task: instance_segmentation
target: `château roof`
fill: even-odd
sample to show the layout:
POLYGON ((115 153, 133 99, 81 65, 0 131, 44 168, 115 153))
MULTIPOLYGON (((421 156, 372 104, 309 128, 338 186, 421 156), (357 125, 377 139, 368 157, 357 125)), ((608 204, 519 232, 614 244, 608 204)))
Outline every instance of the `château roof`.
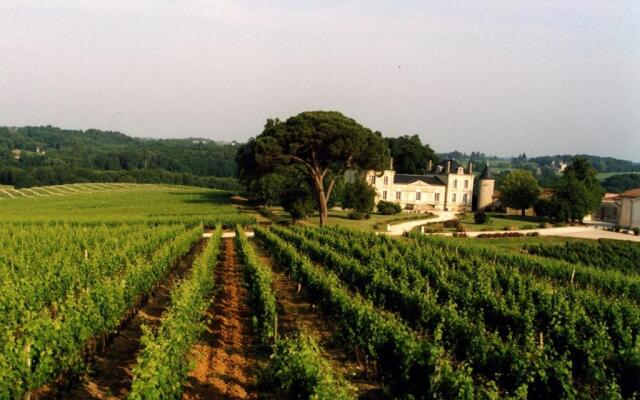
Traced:
POLYGON ((480 177, 480 179, 487 180, 493 180, 495 179, 488 165, 487 165, 482 173, 480 177))
POLYGON ((410 184, 419 181, 421 181, 430 185, 437 186, 444 186, 444 183, 434 175, 422 175, 400 174, 394 174, 394 184, 410 184))

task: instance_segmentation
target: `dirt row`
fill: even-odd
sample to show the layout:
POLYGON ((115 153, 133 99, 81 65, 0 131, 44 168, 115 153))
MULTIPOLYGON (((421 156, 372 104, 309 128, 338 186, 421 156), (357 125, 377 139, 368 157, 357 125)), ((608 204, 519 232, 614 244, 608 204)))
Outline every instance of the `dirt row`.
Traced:
POLYGON ((252 331, 252 318, 251 311, 245 302, 247 294, 243 282, 242 269, 238 262, 234 239, 223 239, 222 260, 215 269, 216 293, 213 303, 207 314, 208 325, 204 340, 196 345, 192 351, 192 355, 195 360, 195 369, 191 372, 182 399, 255 399, 259 397, 256 388, 256 377, 259 364, 255 347, 255 337, 252 331))
POLYGON ((343 348, 339 345, 335 330, 317 307, 310 303, 296 282, 290 279, 287 273, 272 261, 265 250, 256 245, 259 258, 266 265, 272 268, 274 281, 273 286, 277 301, 278 313, 278 331, 281 336, 289 334, 298 330, 302 330, 314 336, 318 341, 323 351, 323 356, 329 360, 334 368, 339 371, 357 390, 358 399, 380 399, 384 398, 380 384, 375 380, 370 371, 365 371, 364 364, 345 352, 343 348))
MULTIPOLYGON (((252 314, 247 304, 247 294, 234 239, 222 239, 220 260, 215 268, 215 292, 212 304, 206 315, 206 330, 201 340, 190 350, 195 367, 190 374, 183 395, 184 400, 203 399, 259 399, 256 379, 260 369, 266 366, 268 355, 257 351, 256 340, 252 327, 252 314)), ((81 399, 124 399, 131 389, 132 373, 140 347, 143 325, 159 326, 162 316, 170 304, 170 294, 177 281, 188 272, 195 259, 202 251, 206 242, 201 240, 179 263, 131 320, 125 325, 106 347, 104 352, 97 354, 88 372, 60 393, 46 393, 38 398, 81 399)), ((358 389, 358 398, 371 399, 383 398, 381 388, 361 364, 339 346, 335 332, 319 310, 308 301, 295 282, 291 281, 285 272, 277 266, 262 248, 255 246, 261 261, 273 269, 274 275, 274 289, 278 304, 278 332, 281 337, 301 329, 317 338, 327 359, 358 389)))
POLYGON ((87 374, 80 377, 67 388, 59 393, 45 393, 41 398, 80 399, 116 399, 125 398, 131 388, 132 370, 135 365, 137 353, 140 349, 140 341, 143 325, 157 326, 161 322, 162 316, 170 304, 170 293, 176 282, 186 274, 195 260, 203 250, 206 242, 202 240, 181 258, 177 265, 159 285, 146 302, 138 311, 112 339, 108 344, 104 352, 97 354, 87 374))

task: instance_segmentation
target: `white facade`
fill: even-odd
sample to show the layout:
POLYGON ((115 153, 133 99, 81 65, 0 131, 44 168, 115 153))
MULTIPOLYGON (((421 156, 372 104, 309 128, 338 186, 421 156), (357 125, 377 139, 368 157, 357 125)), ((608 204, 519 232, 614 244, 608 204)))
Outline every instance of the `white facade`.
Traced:
POLYGON ((631 229, 633 228, 640 227, 640 195, 637 197, 622 197, 620 201, 621 201, 621 210, 619 224, 622 227, 631 229))
MULTIPOLYGON (((430 174, 420 175, 397 174, 391 169, 382 172, 372 171, 367 171, 364 178, 376 191, 376 203, 382 200, 400 204, 404 211, 430 211, 434 210, 445 211, 471 211, 473 198, 474 176, 470 170, 471 166, 466 170, 455 161, 447 160, 439 165, 430 174)), ((347 182, 353 182, 356 177, 355 171, 348 171, 345 176, 347 182)))

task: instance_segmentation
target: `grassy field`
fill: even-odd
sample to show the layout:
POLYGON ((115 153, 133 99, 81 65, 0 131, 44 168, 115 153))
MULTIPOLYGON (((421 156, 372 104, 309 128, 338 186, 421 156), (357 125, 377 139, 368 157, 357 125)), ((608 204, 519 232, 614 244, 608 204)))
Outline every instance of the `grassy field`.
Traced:
MULTIPOLYGON (((364 231, 384 231, 387 224, 393 224, 416 219, 426 219, 434 217, 430 214, 412 214, 404 213, 393 215, 384 215, 376 213, 371 213, 369 219, 355 220, 347 218, 351 211, 337 210, 330 210, 328 225, 356 229, 364 231)), ((280 207, 271 207, 270 210, 273 215, 270 219, 263 216, 256 217, 258 222, 268 220, 278 223, 284 223, 292 221, 289 215, 280 207)), ((307 219, 299 221, 300 225, 319 226, 319 216, 315 215, 307 219)))
POLYGON ((607 172, 605 173, 599 173, 598 172, 597 177, 599 180, 603 180, 609 177, 617 175, 626 174, 640 174, 640 172, 607 172))
MULTIPOLYGON (((179 223, 188 220, 208 218, 223 214, 237 214, 237 210, 229 202, 229 194, 225 192, 201 188, 161 185, 117 184, 119 185, 96 184, 83 186, 77 185, 63 185, 55 187, 32 188, 28 191, 23 188, 24 196, 14 194, 14 197, 3 197, 0 208, 0 222, 32 222, 55 221, 82 222, 106 222, 161 221, 172 220, 179 223)), ((252 216, 246 215, 247 221, 253 221, 252 216)))
MULTIPOLYGON (((534 229, 539 228, 539 224, 546 220, 542 218, 525 216, 525 217, 501 214, 490 213, 490 221, 484 224, 475 224, 473 214, 469 213, 460 218, 460 222, 466 231, 488 231, 517 230, 534 229)), ((433 229, 441 229, 445 232, 452 232, 456 231, 456 228, 446 227, 441 223, 435 224, 426 224, 425 227, 433 229)), ((419 232, 422 227, 417 227, 413 229, 413 231, 419 232)))

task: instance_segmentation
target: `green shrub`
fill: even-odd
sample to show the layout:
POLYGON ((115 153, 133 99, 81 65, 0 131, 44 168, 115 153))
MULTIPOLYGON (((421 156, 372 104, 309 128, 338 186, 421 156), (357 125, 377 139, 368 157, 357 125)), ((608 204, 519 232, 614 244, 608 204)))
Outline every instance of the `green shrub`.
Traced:
POLYGON ((339 400, 355 398, 352 389, 344 379, 335 372, 329 362, 321 356, 320 346, 312 337, 306 334, 299 333, 292 337, 279 341, 274 354, 268 367, 260 380, 260 385, 264 390, 271 391, 277 399, 316 399, 339 400))
POLYGON ((449 220, 444 222, 443 224, 445 228, 458 228, 460 225, 460 221, 457 219, 453 219, 455 220, 449 220))
POLYGON ((633 232, 636 236, 640 236, 640 228, 638 227, 634 227, 632 230, 633 232))
POLYGON ((347 215, 348 218, 354 220, 361 220, 365 218, 365 214, 361 212, 355 211, 353 211, 347 215))
POLYGON ((377 205, 377 209, 379 213, 386 215, 391 215, 401 213, 402 209, 400 205, 392 202, 384 201, 380 201, 377 205))
POLYGON ((484 212, 477 212, 475 213, 474 214, 474 222, 477 224, 485 224, 489 222, 490 221, 490 217, 484 212))

